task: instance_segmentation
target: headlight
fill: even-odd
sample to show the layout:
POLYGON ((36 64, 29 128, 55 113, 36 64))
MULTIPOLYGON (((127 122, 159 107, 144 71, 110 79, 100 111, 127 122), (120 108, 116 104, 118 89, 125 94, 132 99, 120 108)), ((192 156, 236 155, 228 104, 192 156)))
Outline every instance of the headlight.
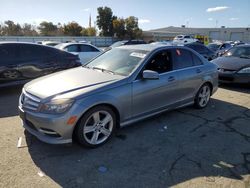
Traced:
POLYGON ((239 73, 243 74, 242 73, 244 74, 245 73, 250 73, 250 67, 246 67, 248 68, 244 68, 237 72, 239 73))
POLYGON ((54 100, 53 100, 47 103, 42 104, 40 110, 41 112, 46 113, 57 114, 66 112, 73 104, 74 102, 74 100, 70 99, 56 99, 54 100))

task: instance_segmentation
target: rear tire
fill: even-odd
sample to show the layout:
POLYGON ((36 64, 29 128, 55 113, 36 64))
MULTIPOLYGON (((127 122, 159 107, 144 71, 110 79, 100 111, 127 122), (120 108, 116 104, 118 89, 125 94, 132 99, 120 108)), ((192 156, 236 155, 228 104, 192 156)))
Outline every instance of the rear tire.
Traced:
POLYGON ((3 71, 1 75, 3 76, 1 77, 11 80, 15 80, 21 77, 21 73, 15 70, 9 69, 11 70, 5 70, 4 73, 3 71))
POLYGON ((116 116, 112 109, 106 106, 101 105, 103 106, 98 106, 94 107, 85 113, 82 117, 78 123, 76 128, 74 132, 77 140, 80 144, 86 146, 86 147, 95 148, 107 142, 112 136, 116 128, 116 116))
POLYGON ((211 93, 211 89, 208 83, 204 83, 206 84, 203 84, 197 93, 194 101, 194 106, 199 109, 204 108, 206 107, 210 99, 211 93))

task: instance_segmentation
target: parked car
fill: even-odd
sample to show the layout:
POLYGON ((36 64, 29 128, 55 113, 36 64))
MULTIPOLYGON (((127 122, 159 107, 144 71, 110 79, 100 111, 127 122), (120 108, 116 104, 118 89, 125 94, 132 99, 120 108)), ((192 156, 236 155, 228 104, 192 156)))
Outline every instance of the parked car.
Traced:
POLYGON ((222 43, 217 50, 216 53, 218 57, 221 56, 227 51, 231 48, 233 47, 233 43, 229 42, 225 43, 222 43))
POLYGON ((174 38, 173 43, 178 44, 185 44, 189 43, 198 42, 198 39, 196 39, 188 35, 178 35, 174 38))
POLYGON ((211 50, 204 45, 200 43, 194 42, 196 43, 193 43, 185 44, 185 46, 190 48, 194 50, 210 61, 216 58, 217 57, 215 52, 211 50))
POLYGON ((16 84, 19 82, 49 74, 57 71, 67 69, 81 65, 78 57, 72 54, 56 49, 52 47, 30 43, 12 42, 0 42, 0 86, 16 84))
POLYGON ((142 44, 146 44, 146 42, 142 40, 125 40, 121 41, 118 41, 111 45, 110 47, 112 48, 121 46, 126 45, 135 45, 142 44))
POLYGON ((219 43, 209 43, 207 46, 209 49, 215 52, 218 50, 221 44, 219 43))
POLYGON ((232 48, 226 52, 223 56, 216 59, 211 62, 215 63, 218 67, 219 77, 219 81, 221 82, 234 83, 250 83, 250 45, 240 45, 232 48))
POLYGON ((102 51, 93 45, 92 45, 88 43, 76 43, 69 42, 71 43, 62 43, 55 46, 56 48, 67 51, 67 52, 71 52, 71 53, 79 55, 79 57, 81 61, 82 64, 85 64, 90 60, 99 55, 102 51))
POLYGON ((58 73, 32 81, 24 86, 23 91, 20 97, 19 109, 24 128, 39 139, 45 142, 55 144, 71 142, 73 136, 83 145, 91 147, 96 147, 106 142, 112 135, 117 127, 121 127, 162 112, 166 110, 174 109, 193 104, 198 108, 202 108, 206 107, 209 101, 210 97, 217 89, 218 74, 216 65, 208 61, 196 52, 185 47, 161 46, 146 44, 148 45, 135 45, 118 47, 106 52, 94 59, 85 66, 58 73))
POLYGON ((52 41, 43 41, 41 44, 49 46, 55 46, 61 43, 62 42, 52 41))

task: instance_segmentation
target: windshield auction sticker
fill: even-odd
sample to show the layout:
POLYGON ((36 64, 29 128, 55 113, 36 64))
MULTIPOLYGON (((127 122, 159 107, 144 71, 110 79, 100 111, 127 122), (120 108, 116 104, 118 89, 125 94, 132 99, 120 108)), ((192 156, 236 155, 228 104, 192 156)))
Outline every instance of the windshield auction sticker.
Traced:
POLYGON ((146 55, 146 54, 135 52, 133 52, 129 55, 131 56, 140 58, 144 58, 146 55))

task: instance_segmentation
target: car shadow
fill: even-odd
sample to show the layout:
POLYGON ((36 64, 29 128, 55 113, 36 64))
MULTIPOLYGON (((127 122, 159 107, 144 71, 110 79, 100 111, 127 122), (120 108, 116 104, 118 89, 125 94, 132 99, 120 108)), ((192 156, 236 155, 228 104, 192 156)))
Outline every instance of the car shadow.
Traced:
POLYGON ((0 118, 9 117, 18 115, 18 105, 19 97, 21 93, 23 85, 17 85, 19 86, 1 87, 0 90, 0 118))
POLYGON ((96 149, 87 149, 75 143, 68 145, 49 145, 41 142, 25 131, 28 150, 34 163, 39 167, 44 174, 63 187, 167 187, 186 183, 190 186, 187 182, 201 177, 204 187, 207 182, 211 187, 211 183, 222 181, 221 177, 243 181, 245 175, 250 175, 250 130, 247 126, 250 119, 249 109, 241 106, 215 99, 211 99, 209 106, 207 108, 199 110, 189 107, 165 113, 137 123, 117 131, 116 135, 106 144, 96 149))
POLYGON ((234 91, 245 93, 250 94, 250 84, 235 84, 223 83, 222 85, 222 83, 218 86, 221 88, 234 91))

